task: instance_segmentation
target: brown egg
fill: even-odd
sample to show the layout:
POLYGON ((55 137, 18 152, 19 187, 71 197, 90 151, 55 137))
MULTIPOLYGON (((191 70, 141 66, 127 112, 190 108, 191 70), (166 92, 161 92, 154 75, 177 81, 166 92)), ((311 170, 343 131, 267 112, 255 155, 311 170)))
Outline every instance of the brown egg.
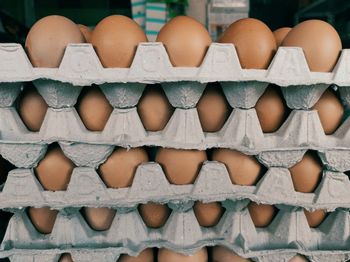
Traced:
POLYGON ((324 72, 331 72, 336 64, 342 48, 341 40, 336 30, 328 23, 320 20, 307 20, 297 25, 290 31, 282 42, 282 46, 290 46, 301 47, 303 50, 308 64, 311 71, 324 72), (327 49, 327 53, 323 51, 327 49))
POLYGON ((95 49, 103 66, 109 68, 121 67, 126 68, 131 66, 135 53, 137 47, 140 42, 147 42, 147 38, 141 27, 133 20, 125 16, 119 15, 112 15, 105 18, 99 22, 93 31, 91 39, 91 42, 95 49))
POLYGON ((253 18, 244 18, 233 23, 228 27, 219 40, 220 43, 231 43, 235 46, 240 62, 242 69, 267 69, 276 51, 277 47, 274 36, 270 29, 262 22, 253 18))
POLYGON ((32 64, 36 67, 42 67, 55 68, 59 66, 64 54, 66 46, 70 43, 84 43, 84 38, 77 25, 69 19, 62 16, 52 15, 43 18, 36 22, 31 28, 26 38, 25 47, 32 64))
POLYGON ((231 110, 229 105, 221 89, 220 85, 211 85, 209 84, 205 90, 198 103, 196 108, 197 108, 198 113, 202 128, 204 132, 216 132, 220 130, 224 125, 229 116, 231 110))
POLYGON ((187 16, 177 16, 164 25, 158 34, 156 41, 163 43, 167 51, 170 60, 173 66, 178 67, 199 67, 201 64, 212 41, 207 29, 200 23, 196 20, 187 16))
POLYGON ((118 262, 154 262, 154 255, 153 250, 152 248, 148 248, 144 250, 137 256, 136 257, 125 254, 121 255, 119 259, 118 258, 118 262))
POLYGON ((198 201, 194 204, 193 208, 194 212, 199 224, 204 227, 211 227, 217 225, 220 220, 224 212, 223 208, 219 202, 205 203, 198 201))
POLYGON ((116 211, 110 208, 104 207, 96 208, 88 207, 84 207, 83 210, 84 215, 87 222, 92 229, 98 231, 104 231, 109 229, 113 221, 116 211))
POLYGON ((36 230, 42 234, 50 234, 52 231, 58 212, 57 210, 52 210, 48 207, 44 207, 40 208, 29 207, 28 210, 28 214, 31 221, 36 230))
POLYGON ((87 129, 91 131, 102 131, 104 128, 114 108, 112 107, 103 93, 98 87, 92 87, 94 88, 89 88, 83 91, 79 100, 78 107, 78 112, 82 121, 87 129))
POLYGON ((306 193, 310 193, 314 191, 318 185, 321 179, 322 175, 322 166, 315 154, 315 153, 309 151, 303 156, 302 160, 289 169, 291 174, 294 187, 295 191, 300 192, 306 193))
POLYGON ((208 258, 207 249, 203 248, 197 251, 195 254, 188 256, 163 248, 160 248, 158 254, 158 262, 204 262, 208 262, 208 258))
POLYGON ((308 222, 309 226, 312 228, 318 227, 324 220, 326 216, 326 212, 323 210, 317 210, 312 212, 305 210, 304 209, 304 213, 308 222))
POLYGON ((232 183, 234 184, 247 186, 256 184, 260 177, 261 172, 263 167, 259 163, 254 156, 246 155, 242 153, 235 150, 227 149, 215 149, 212 156, 212 160, 222 162, 226 167, 231 179, 232 183))
POLYGON ((263 133, 271 133, 277 131, 284 121, 286 117, 286 107, 282 98, 280 94, 277 92, 276 87, 269 86, 264 93, 259 99, 256 104, 255 108, 263 133))
POLYGON ((172 115, 174 110, 167 98, 161 86, 157 85, 153 85, 147 87, 140 100, 137 107, 139 115, 144 126, 147 131, 158 131, 163 130, 168 122, 172 115))
POLYGON ((165 174, 170 182, 170 183, 180 185, 188 184, 192 184, 195 180, 203 163, 203 162, 207 160, 206 151, 192 150, 173 149, 167 148, 159 148, 156 157, 155 161, 161 165, 165 174))
POLYGON ((241 257, 234 252, 223 246, 214 246, 212 250, 212 256, 213 262, 248 262, 252 260, 241 257))
POLYGON ((277 212, 277 210, 273 205, 259 204, 258 204, 254 202, 250 202, 248 206, 248 211, 249 209, 250 216, 256 228, 257 227, 266 227, 271 223, 277 212))
POLYGON ((133 148, 129 149, 121 148, 116 148, 113 152, 107 159, 99 168, 99 173, 106 186, 112 188, 122 188, 131 186, 136 170, 139 165, 143 163, 148 162, 148 157, 147 153, 144 148, 141 147, 137 148, 133 148))
POLYGON ((59 262, 73 262, 73 260, 70 254, 69 253, 66 253, 62 254, 59 260, 59 262))
POLYGON ((18 112, 23 122, 29 130, 35 132, 39 131, 42 124, 47 111, 48 106, 43 98, 34 87, 29 87, 24 89, 24 91, 20 98, 18 108, 18 112))
POLYGON ((55 191, 66 190, 70 180, 72 172, 75 166, 71 160, 64 155, 60 147, 56 144, 49 147, 44 158, 40 161, 38 165, 35 169, 35 172, 41 184, 45 190, 55 191))
POLYGON ((89 43, 90 43, 92 32, 92 30, 88 27, 84 25, 80 24, 78 24, 78 26, 80 30, 83 35, 86 42, 89 43))
POLYGON ((333 90, 327 89, 322 95, 316 104, 311 109, 317 110, 323 128, 326 135, 329 135, 336 131, 336 130, 341 124, 344 112, 344 109, 340 101, 333 90))
POLYGON ((280 28, 274 31, 273 33, 276 41, 277 47, 281 45, 284 39, 289 32, 292 28, 288 27, 283 27, 281 28, 280 28))
POLYGON ((166 222, 171 212, 167 205, 163 204, 153 203, 149 203, 145 204, 140 204, 139 207, 139 212, 143 220, 148 227, 154 228, 158 228, 163 226, 166 222))
POLYGON ((291 262, 307 262, 310 260, 307 260, 304 256, 298 255, 294 256, 291 260, 288 261, 291 262))

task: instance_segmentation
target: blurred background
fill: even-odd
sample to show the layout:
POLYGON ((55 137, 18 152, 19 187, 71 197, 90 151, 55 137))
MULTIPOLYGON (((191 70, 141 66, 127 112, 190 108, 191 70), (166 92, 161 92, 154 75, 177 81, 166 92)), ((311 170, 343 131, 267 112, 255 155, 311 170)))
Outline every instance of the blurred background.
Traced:
POLYGON ((0 0, 0 42, 16 42, 23 43, 28 30, 35 21, 47 15, 57 14, 65 16, 78 23, 93 27, 103 18, 111 14, 122 14, 135 19, 145 30, 150 40, 154 39, 161 26, 170 18, 177 15, 190 15, 206 25, 213 39, 217 39, 225 28, 234 21, 244 17, 254 17, 263 21, 273 30, 286 26, 291 27, 301 21, 314 18, 325 20, 333 25, 340 34, 345 48, 350 46, 350 0, 344 0, 49 0, 0 0))

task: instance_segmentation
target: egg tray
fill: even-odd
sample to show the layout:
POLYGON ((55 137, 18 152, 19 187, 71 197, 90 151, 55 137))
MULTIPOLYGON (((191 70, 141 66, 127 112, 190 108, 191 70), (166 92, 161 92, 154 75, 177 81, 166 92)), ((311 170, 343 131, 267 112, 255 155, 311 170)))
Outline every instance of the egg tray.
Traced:
MULTIPOLYGON (((270 258, 283 252, 294 253, 299 253, 312 256, 316 254, 320 257, 319 251, 325 254, 334 255, 340 261, 344 261, 350 256, 349 245, 349 230, 350 226, 349 211, 340 209, 330 213, 318 228, 310 228, 302 209, 283 205, 277 206, 279 211, 267 228, 256 228, 253 223, 246 207, 249 201, 245 200, 236 202, 226 201, 222 203, 226 210, 217 226, 206 228, 199 225, 192 208, 192 203, 184 203, 171 206, 172 211, 164 226, 158 229, 147 228, 136 209, 118 209, 109 230, 97 232, 91 229, 81 214, 78 209, 68 208, 59 212, 51 234, 45 235, 39 233, 32 224, 26 212, 20 211, 15 213, 10 220, 5 236, 2 242, 0 256, 9 256, 26 252, 40 253, 42 256, 41 250, 49 250, 53 253, 57 252, 61 253, 71 249, 90 248, 96 250, 108 248, 111 257, 117 257, 120 252, 134 254, 148 247, 165 247, 186 254, 190 254, 204 246, 222 245, 226 246, 240 255, 247 257, 264 257, 256 261, 274 261, 270 258), (264 259, 265 254, 270 260, 264 259)), ((321 259, 316 261, 326 261, 321 259)))
MULTIPOLYGON (((331 211, 338 207, 350 208, 350 182, 348 176, 342 172, 350 169, 350 151, 343 151, 335 150, 318 153, 324 165, 322 179, 314 193, 305 193, 295 192, 290 173, 288 168, 299 162, 307 150, 281 151, 259 153, 256 157, 268 169, 255 186, 244 186, 232 184, 226 166, 222 163, 214 161, 205 161, 194 183, 186 185, 178 185, 170 184, 160 165, 154 162, 145 163, 138 166, 131 186, 117 189, 107 188, 96 171, 100 163, 104 161, 114 149, 99 150, 104 148, 100 146, 76 153, 68 148, 61 144, 64 153, 76 163, 84 166, 74 168, 66 191, 45 191, 34 173, 33 169, 28 169, 21 168, 10 171, 0 193, 0 208, 21 208, 25 206, 48 206, 56 208, 90 206, 135 207, 138 203, 155 202, 169 202, 174 203, 199 200, 207 202, 244 199, 271 204, 278 204, 282 203, 295 206, 299 206, 309 209, 326 209, 331 211), (91 154, 91 160, 79 163, 79 157, 91 154)), ((44 156, 44 152, 37 151, 44 156)))
POLYGON ((267 70, 242 69, 235 49, 232 44, 225 44, 213 43, 209 48, 201 66, 197 68, 177 67, 172 66, 165 48, 161 43, 140 43, 130 68, 103 68, 91 44, 71 44, 67 47, 59 68, 33 68, 21 44, 0 44, 0 82, 12 82, 31 81, 37 79, 50 79, 82 86, 92 84, 133 82, 148 83, 162 82, 185 81, 211 82, 216 81, 255 81, 273 83, 283 86, 298 85, 306 85, 322 83, 327 84, 336 84, 340 86, 350 86, 349 53, 348 49, 343 50, 335 68, 331 73, 310 72, 302 49, 297 47, 280 47, 267 70))

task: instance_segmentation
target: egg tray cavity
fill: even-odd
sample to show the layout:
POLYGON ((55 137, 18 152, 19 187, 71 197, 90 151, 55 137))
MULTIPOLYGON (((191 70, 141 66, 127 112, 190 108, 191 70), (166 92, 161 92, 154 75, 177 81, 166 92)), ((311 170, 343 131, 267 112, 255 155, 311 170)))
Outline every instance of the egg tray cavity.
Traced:
MULTIPOLYGON (((294 190, 292 179, 288 168, 294 165, 301 160, 306 150, 263 152, 256 156, 268 169, 255 186, 244 186, 232 184, 226 166, 222 163, 214 161, 208 161, 203 164, 194 184, 184 185, 178 185, 170 184, 160 165, 154 162, 144 163, 137 168, 131 187, 117 189, 107 188, 95 169, 110 155, 114 148, 99 146, 79 148, 79 154, 75 152, 75 147, 72 151, 69 145, 60 144, 65 154, 77 164, 83 166, 74 168, 68 187, 66 191, 45 191, 36 177, 32 169, 21 168, 10 171, 0 193, 0 208, 21 208, 25 206, 47 206, 58 208, 88 206, 133 207, 139 203, 154 202, 163 203, 167 202, 174 203, 199 200, 207 202, 243 199, 247 199, 268 204, 278 204, 282 203, 295 206, 299 206, 309 209, 325 209, 332 211, 339 207, 350 208, 350 182, 348 176, 342 172, 350 170, 349 156, 350 152, 337 150, 322 152, 318 152, 324 166, 322 179, 314 193, 301 193, 294 190), (91 159, 79 162, 79 156, 86 156, 90 154, 91 159)), ((37 150, 37 161, 44 155, 46 147, 43 151, 37 150)))
POLYGON ((200 227, 190 204, 171 205, 172 211, 164 226, 158 229, 151 229, 146 226, 136 209, 118 209, 109 230, 97 232, 90 228, 78 210, 72 209, 61 210, 58 214, 51 234, 45 235, 37 233, 25 211, 16 212, 10 221, 2 244, 0 256, 11 256, 22 252, 29 253, 30 251, 38 253, 42 250, 60 253, 64 252, 68 249, 81 249, 93 246, 95 252, 101 249, 107 249, 111 259, 117 257, 120 252, 134 254, 141 251, 146 247, 164 247, 187 254, 191 254, 196 250, 204 246, 224 245, 241 255, 247 257, 254 257, 256 261, 280 261, 282 255, 292 257, 294 252, 309 255, 313 261, 326 261, 327 255, 332 255, 332 261, 346 261, 350 254, 347 250, 350 224, 349 211, 345 210, 338 210, 328 215, 321 225, 314 229, 310 228, 302 209, 283 205, 278 206, 279 212, 267 228, 256 228, 253 223, 246 207, 249 201, 245 200, 236 202, 227 201, 222 204, 226 210, 220 221, 216 226, 208 228, 200 227))

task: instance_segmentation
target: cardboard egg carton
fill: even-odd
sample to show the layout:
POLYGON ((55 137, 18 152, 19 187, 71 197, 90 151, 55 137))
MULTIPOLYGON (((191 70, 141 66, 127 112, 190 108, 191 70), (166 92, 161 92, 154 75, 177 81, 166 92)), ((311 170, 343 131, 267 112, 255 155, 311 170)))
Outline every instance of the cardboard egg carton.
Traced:
POLYGON ((254 258, 255 261, 288 261, 296 252, 310 257, 310 261, 327 261, 326 258, 332 261, 346 261, 350 255, 350 251, 347 250, 350 224, 349 211, 340 209, 329 214, 318 228, 310 228, 302 209, 283 205, 278 206, 279 211, 270 224, 264 228, 255 228, 247 208, 248 200, 235 202, 228 201, 222 202, 226 210, 216 226, 207 228, 200 226, 193 211, 191 203, 171 205, 172 212, 163 227, 157 229, 147 228, 136 209, 118 209, 109 229, 105 231, 93 231, 78 210, 68 209, 59 212, 51 234, 43 235, 36 231, 25 211, 16 212, 10 221, 3 241, 1 245, 1 256, 5 255, 14 257, 18 254, 22 257, 29 254, 39 254, 38 262, 44 254, 40 251, 51 252, 51 260, 46 257, 47 261, 57 261, 58 254, 73 251, 73 258, 77 252, 77 259, 81 258, 79 252, 83 253, 80 249, 88 249, 93 247, 93 251, 97 254, 104 250, 106 261, 115 261, 120 253, 136 254, 147 247, 164 247, 189 255, 204 246, 224 245, 242 256, 254 258), (276 260, 282 258, 286 260, 276 260))
MULTIPOLYGON (((178 185, 170 184, 162 168, 158 163, 150 162, 142 164, 137 168, 131 187, 115 189, 106 187, 96 170, 113 151, 113 147, 109 148, 104 146, 94 145, 84 150, 80 147, 72 150, 61 143, 64 153, 81 167, 74 168, 66 191, 47 191, 43 189, 32 169, 25 168, 15 169, 9 172, 7 179, 0 193, 0 208, 21 208, 25 206, 49 206, 55 208, 90 206, 133 207, 145 202, 174 203, 199 200, 206 202, 246 199, 269 204, 284 204, 303 207, 310 210, 317 209, 326 209, 332 211, 339 207, 350 208, 349 178, 344 172, 350 169, 350 164, 348 160, 350 156, 350 151, 342 151, 338 150, 319 152, 320 157, 324 165, 324 169, 321 181, 313 193, 301 193, 295 191, 290 173, 288 169, 301 160, 306 150, 263 152, 256 156, 261 163, 268 168, 255 186, 244 186, 232 184, 227 168, 223 163, 212 161, 206 161, 202 166, 195 182, 187 185, 178 185)), ((30 164, 21 158, 17 165, 24 163, 30 164)), ((38 154, 44 155, 45 151, 37 150, 38 154)), ((34 162, 35 166, 40 157, 34 162)))

